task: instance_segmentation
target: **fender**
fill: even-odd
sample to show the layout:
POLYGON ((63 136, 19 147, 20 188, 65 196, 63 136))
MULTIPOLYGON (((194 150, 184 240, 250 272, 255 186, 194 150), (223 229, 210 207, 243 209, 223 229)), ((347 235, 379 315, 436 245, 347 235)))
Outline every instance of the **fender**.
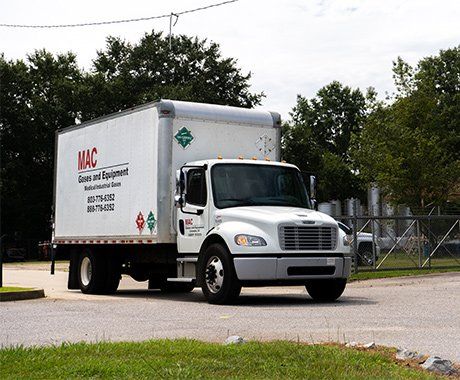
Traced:
POLYGON ((254 224, 240 221, 228 221, 219 225, 210 231, 210 235, 206 237, 199 252, 202 253, 209 245, 217 241, 224 243, 230 254, 238 254, 243 253, 247 254, 266 253, 273 249, 275 251, 279 251, 277 236, 273 237, 267 234, 268 233, 254 224), (259 247, 245 247, 239 246, 234 242, 234 237, 239 234, 247 234, 262 237, 267 242, 267 246, 259 247))
MULTIPOLYGON (((205 239, 201 245, 196 266, 196 282, 197 286, 202 286, 203 282, 203 279, 199 269, 202 264, 202 258, 204 253, 209 246, 213 244, 220 244, 224 246, 227 250, 230 253, 228 245, 224 238, 220 234, 215 233, 215 229, 213 229, 208 232, 209 234, 205 239)), ((230 258, 233 256, 230 254, 230 258)))

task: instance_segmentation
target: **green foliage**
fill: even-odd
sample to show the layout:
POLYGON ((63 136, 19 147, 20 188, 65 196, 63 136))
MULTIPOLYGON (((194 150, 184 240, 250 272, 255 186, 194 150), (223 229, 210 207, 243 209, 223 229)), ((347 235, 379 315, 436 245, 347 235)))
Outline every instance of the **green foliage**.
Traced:
POLYGON ((366 97, 358 88, 354 90, 335 81, 317 91, 316 98, 307 99, 299 95, 297 99, 297 103, 291 114, 292 121, 284 125, 283 132, 283 158, 299 166, 301 170, 314 173, 319 177, 318 186, 318 195, 320 200, 341 199, 362 195, 362 185, 354 172, 349 153, 350 143, 352 136, 360 133, 367 114, 367 110, 375 100, 375 92, 370 88, 366 97))
POLYGON ((171 51, 167 39, 160 33, 152 32, 133 45, 114 37, 108 37, 106 49, 99 52, 90 71, 84 71, 78 67, 75 57, 72 53, 53 55, 43 49, 28 56, 26 60, 9 61, 0 55, 0 90, 1 176, 1 207, 2 233, 11 234, 16 231, 22 232, 22 236, 33 239, 46 239, 50 238, 49 223, 52 202, 54 134, 57 129, 72 125, 79 121, 85 120, 161 98, 166 98, 249 107, 259 104, 264 94, 254 94, 249 91, 250 74, 242 74, 235 59, 222 57, 217 44, 183 36, 173 36, 171 51))
POLYGON ((56 379, 69 378, 74 379, 87 378, 120 379, 214 379, 219 378, 250 379, 436 379, 440 376, 394 362, 394 350, 381 348, 370 351, 364 351, 332 345, 308 345, 289 342, 270 342, 266 343, 252 342, 242 345, 233 345, 227 346, 190 340, 157 340, 135 343, 120 342, 116 343, 103 342, 94 344, 79 343, 75 344, 65 344, 57 347, 7 348, 0 349, 0 372, 2 379, 56 379))
POLYGON ((399 58, 394 64, 393 70, 397 92, 394 102, 389 105, 378 105, 367 121, 364 130, 354 143, 353 156, 358 163, 361 173, 368 182, 375 181, 389 196, 394 203, 403 203, 413 207, 424 207, 429 204, 443 204, 458 185, 460 176, 460 47, 443 51, 437 56, 422 59, 415 69, 399 58))
POLYGON ((218 44, 184 36, 172 36, 171 49, 167 38, 163 38, 162 33, 153 32, 145 35, 137 44, 131 44, 116 37, 108 37, 105 51, 99 51, 91 74, 86 76, 87 90, 93 101, 85 103, 83 118, 87 119, 117 111, 160 98, 238 106, 250 108, 260 103, 264 94, 253 94, 249 92, 251 74, 243 75, 236 65, 236 60, 232 58, 222 58, 218 44))
POLYGON ((0 99, 1 110, 0 117, 1 149, 1 215, 3 232, 24 231, 30 238, 46 237, 51 211, 53 171, 54 132, 59 128, 74 124, 77 116, 80 103, 79 95, 83 76, 77 66, 75 56, 71 53, 54 56, 43 49, 27 57, 27 61, 7 61, 0 55, 0 80, 1 84, 0 99))

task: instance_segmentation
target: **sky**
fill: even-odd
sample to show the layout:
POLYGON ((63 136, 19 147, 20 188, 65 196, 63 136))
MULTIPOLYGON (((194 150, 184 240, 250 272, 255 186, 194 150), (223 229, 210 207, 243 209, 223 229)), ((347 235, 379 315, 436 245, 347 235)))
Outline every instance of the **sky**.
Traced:
MULTIPOLYGON (((313 97, 320 88, 334 80, 363 90, 372 85, 382 98, 394 91, 392 75, 392 62, 399 56, 414 65, 423 57, 437 54, 440 50, 460 45, 460 0, 252 0, 240 0, 234 3, 190 14, 180 15, 172 33, 200 37, 218 43, 224 56, 236 58, 243 73, 252 72, 251 92, 265 92, 262 108, 279 112, 285 120, 296 103, 296 96, 313 97)), ((0 0, 0 23, 35 24, 60 24, 115 20, 168 14, 217 3, 222 0, 171 0, 167 1, 143 0, 120 1, 116 0, 81 0, 77 1, 47 0, 0 0)), ((169 32, 169 18, 134 23, 63 29, 21 29, 0 27, 0 52, 4 53, 6 59, 23 59, 36 49, 44 48, 54 53, 72 51, 77 55, 79 64, 86 69, 90 68, 97 51, 103 49, 107 35, 117 36, 134 43, 151 30, 169 32)))

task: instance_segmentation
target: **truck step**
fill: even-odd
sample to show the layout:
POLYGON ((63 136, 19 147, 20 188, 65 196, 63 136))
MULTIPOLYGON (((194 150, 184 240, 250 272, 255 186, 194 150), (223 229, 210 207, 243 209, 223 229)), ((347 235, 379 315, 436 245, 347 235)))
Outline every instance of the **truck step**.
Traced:
POLYGON ((170 282, 190 283, 196 280, 194 279, 196 278, 183 277, 179 277, 181 278, 167 278, 167 281, 170 282))
POLYGON ((182 258, 177 258, 177 262, 188 263, 197 263, 198 259, 198 257, 180 257, 182 258))

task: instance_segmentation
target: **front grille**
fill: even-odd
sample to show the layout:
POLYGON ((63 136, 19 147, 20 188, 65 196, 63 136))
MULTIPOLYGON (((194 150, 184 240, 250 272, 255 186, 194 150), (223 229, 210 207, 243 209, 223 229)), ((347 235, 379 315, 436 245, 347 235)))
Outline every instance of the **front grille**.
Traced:
POLYGON ((337 235, 337 228, 330 226, 308 226, 286 225, 279 226, 279 236, 280 246, 282 250, 313 250, 317 251, 332 250, 336 249, 337 235))

